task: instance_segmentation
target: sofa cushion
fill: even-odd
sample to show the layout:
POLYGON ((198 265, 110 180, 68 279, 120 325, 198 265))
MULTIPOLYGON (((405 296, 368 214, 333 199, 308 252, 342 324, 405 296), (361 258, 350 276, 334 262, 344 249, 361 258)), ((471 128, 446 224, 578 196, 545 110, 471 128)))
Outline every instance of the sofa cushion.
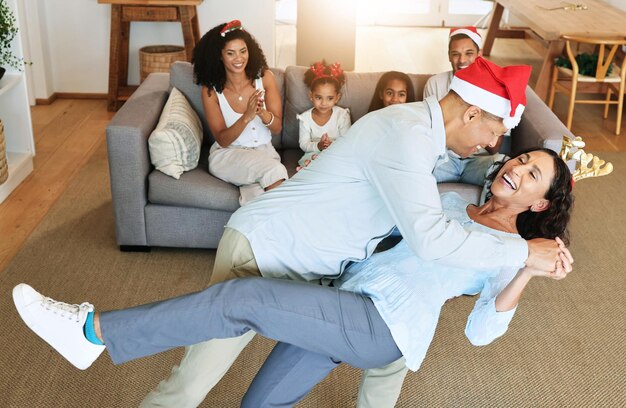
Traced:
POLYGON ((170 86, 179 90, 187 99, 194 110, 197 114, 201 121, 204 134, 205 143, 212 143, 213 139, 210 133, 208 125, 203 109, 201 98, 201 87, 193 82, 193 70, 192 66, 189 62, 181 61, 175 61, 170 68, 170 86))
POLYGON ((176 179, 184 172, 197 167, 200 154, 202 139, 202 132, 200 120, 182 93, 175 88, 173 88, 161 114, 158 124, 151 134, 148 141, 151 162, 160 171, 176 179))
POLYGON ((213 177, 206 168, 199 167, 193 170, 184 173, 178 181, 158 171, 152 171, 148 177, 148 199, 150 203, 174 206, 200 208, 233 212, 239 208, 238 200, 239 196, 239 189, 235 186, 213 177))
MULTIPOLYGON (((282 147, 286 149, 298 148, 299 126, 296 116, 312 107, 309 97, 309 90, 304 82, 304 74, 309 67, 297 66, 290 66, 285 69, 285 96, 282 141, 282 147)), ((377 82, 384 72, 361 73, 345 72, 346 81, 341 91, 342 97, 338 104, 339 106, 349 108, 351 113, 351 119, 353 123, 367 113, 377 82)), ((413 84, 417 100, 421 100, 424 86, 430 75, 414 74, 409 74, 413 84)))
POLYGON ((288 172, 288 176, 291 178, 296 172, 296 168, 298 165, 298 161, 302 156, 302 150, 299 148, 295 149, 285 149, 280 152, 281 158, 281 162, 286 168, 288 172))

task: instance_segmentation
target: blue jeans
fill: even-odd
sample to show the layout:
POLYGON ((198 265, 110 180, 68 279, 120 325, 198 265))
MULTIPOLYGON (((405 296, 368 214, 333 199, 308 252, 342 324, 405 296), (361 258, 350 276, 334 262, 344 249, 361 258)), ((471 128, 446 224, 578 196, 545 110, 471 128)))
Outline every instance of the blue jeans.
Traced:
POLYGON ((434 169, 433 173, 438 183, 453 182, 458 182, 477 185, 483 187, 485 183, 488 172, 495 163, 501 161, 505 156, 501 154, 489 155, 476 155, 465 158, 460 158, 454 155, 448 154, 448 161, 438 166, 434 169))

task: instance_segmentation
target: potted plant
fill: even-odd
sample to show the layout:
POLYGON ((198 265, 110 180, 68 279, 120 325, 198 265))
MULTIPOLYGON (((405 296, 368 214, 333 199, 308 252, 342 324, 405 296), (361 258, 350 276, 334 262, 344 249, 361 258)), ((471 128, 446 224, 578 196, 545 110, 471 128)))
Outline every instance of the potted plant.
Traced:
POLYGON ((17 22, 13 11, 9 7, 5 0, 0 0, 0 77, 1 79, 5 72, 5 66, 9 66, 19 70, 21 70, 24 62, 22 59, 15 56, 11 47, 13 39, 14 39, 18 32, 17 22))

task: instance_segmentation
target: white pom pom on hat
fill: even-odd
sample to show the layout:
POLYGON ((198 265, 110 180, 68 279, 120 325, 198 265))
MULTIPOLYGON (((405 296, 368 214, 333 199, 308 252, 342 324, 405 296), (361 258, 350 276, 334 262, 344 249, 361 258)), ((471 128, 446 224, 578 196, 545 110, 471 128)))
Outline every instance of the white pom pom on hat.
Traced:
POLYGON ((477 46, 479 50, 482 49, 482 37, 478 32, 476 27, 472 26, 467 26, 465 27, 458 27, 450 29, 449 38, 450 40, 454 36, 462 34, 467 35, 477 46))

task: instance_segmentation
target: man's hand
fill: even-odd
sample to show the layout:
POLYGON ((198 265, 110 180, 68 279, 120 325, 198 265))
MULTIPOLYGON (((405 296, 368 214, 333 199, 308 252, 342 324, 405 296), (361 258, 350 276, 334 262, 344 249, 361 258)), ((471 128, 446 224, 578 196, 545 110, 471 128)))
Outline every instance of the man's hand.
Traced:
POLYGON ((525 263, 527 267, 547 272, 554 272, 557 264, 560 259, 559 255, 561 251, 560 247, 557 241, 552 239, 536 238, 528 241, 528 257, 525 263))

